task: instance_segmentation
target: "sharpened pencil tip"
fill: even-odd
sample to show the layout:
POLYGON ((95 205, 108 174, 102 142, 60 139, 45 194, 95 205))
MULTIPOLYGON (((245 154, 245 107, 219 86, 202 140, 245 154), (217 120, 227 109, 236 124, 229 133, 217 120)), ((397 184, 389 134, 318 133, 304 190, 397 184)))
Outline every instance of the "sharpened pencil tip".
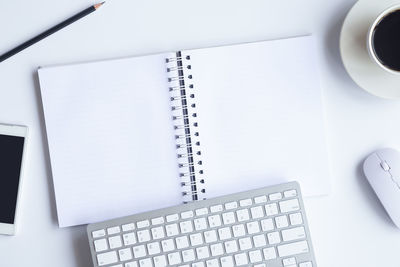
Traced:
POLYGON ((102 6, 105 2, 105 1, 102 2, 94 5, 94 7, 96 10, 102 6))

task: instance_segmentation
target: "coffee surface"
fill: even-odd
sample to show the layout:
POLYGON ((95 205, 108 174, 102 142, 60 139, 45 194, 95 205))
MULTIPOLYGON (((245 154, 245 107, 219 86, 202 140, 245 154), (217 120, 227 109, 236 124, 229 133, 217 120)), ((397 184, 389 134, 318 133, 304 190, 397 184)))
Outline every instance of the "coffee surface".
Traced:
POLYGON ((391 69, 396 71, 400 71, 400 10, 397 10, 391 13, 390 13, 383 18, 377 25, 374 30, 373 35, 373 48, 376 55, 378 59, 382 64, 391 69))

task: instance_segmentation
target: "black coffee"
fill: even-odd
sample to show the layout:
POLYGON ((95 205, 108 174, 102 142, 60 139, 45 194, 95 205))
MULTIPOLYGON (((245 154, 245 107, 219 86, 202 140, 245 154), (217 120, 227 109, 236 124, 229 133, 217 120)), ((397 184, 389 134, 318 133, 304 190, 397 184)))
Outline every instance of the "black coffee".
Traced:
POLYGON ((373 47, 375 53, 378 59, 382 64, 391 69, 396 71, 400 71, 400 10, 397 10, 390 13, 383 18, 377 25, 374 30, 372 39, 373 47))

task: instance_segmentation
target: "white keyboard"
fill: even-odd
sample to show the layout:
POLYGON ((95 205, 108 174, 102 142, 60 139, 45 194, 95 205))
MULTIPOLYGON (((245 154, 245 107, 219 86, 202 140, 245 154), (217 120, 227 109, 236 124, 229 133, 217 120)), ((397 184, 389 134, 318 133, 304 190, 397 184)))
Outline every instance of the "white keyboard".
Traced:
POLYGON ((89 225, 87 229, 94 266, 121 267, 162 267, 166 266, 199 267, 218 267, 245 266, 268 267, 317 267, 314 255, 299 185, 295 182, 289 183, 191 203, 144 213, 99 223, 89 225))

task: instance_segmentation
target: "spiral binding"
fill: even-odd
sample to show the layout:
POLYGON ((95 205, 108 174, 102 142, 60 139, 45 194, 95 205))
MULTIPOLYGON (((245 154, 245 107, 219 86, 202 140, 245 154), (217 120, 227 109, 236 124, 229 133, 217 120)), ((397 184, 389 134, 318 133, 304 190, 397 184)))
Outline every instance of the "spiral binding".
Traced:
POLYGON ((171 100, 172 117, 174 125, 178 162, 178 167, 182 181, 181 183, 183 190, 184 203, 192 201, 205 199, 205 183, 203 167, 203 162, 201 158, 200 142, 195 99, 195 88, 193 84, 193 76, 191 72, 192 68, 190 61, 190 55, 185 55, 180 51, 169 55, 166 59, 166 68, 168 76, 169 89, 171 100))

